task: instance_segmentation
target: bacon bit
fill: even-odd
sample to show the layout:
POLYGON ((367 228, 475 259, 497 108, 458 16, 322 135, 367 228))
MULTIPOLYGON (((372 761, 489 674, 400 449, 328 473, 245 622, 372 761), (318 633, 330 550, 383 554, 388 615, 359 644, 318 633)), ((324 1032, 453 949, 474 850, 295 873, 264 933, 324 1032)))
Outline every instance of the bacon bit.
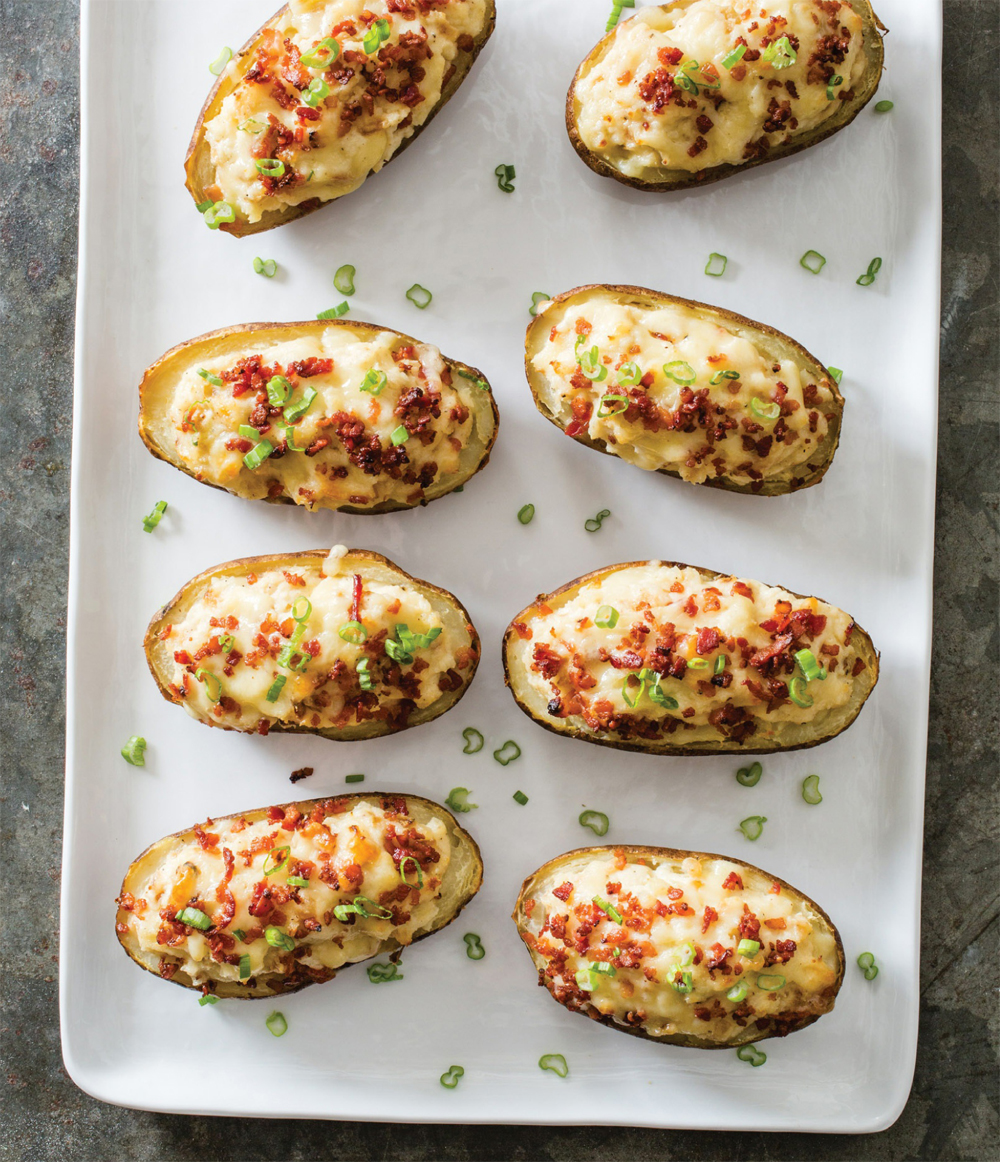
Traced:
POLYGON ((290 776, 290 782, 294 784, 311 776, 314 772, 314 768, 310 767, 303 767, 293 772, 290 776))
MULTIPOLYGON (((210 833, 206 833, 200 825, 194 827, 194 833, 202 849, 206 851, 211 851, 217 849, 219 838, 218 834, 210 833)), ((213 821, 210 819, 206 819, 206 826, 211 826, 213 821)))
POLYGON ((553 890, 553 895, 564 902, 566 902, 573 891, 573 884, 567 881, 553 890))
POLYGON ((160 641, 167 640, 172 634, 172 625, 168 624, 164 628, 157 636, 160 641))
POLYGON ((744 885, 740 876, 735 872, 731 872, 722 883, 722 888, 728 890, 744 890, 744 885))
POLYGON ((771 930, 784 930, 787 926, 786 922, 784 918, 774 918, 764 920, 764 925, 771 930))
POLYGON ((682 889, 676 887, 672 887, 667 890, 667 896, 672 900, 678 900, 683 898, 684 893, 682 889))
POLYGON ((718 919, 718 912, 710 906, 706 906, 703 915, 701 934, 705 934, 713 922, 718 919))
POLYGON ((258 578, 255 573, 252 572, 247 574, 246 579, 248 585, 256 584, 258 578))
POLYGON ((616 870, 623 870, 627 865, 627 857, 625 851, 619 848, 616 848, 613 853, 614 857, 614 865, 616 870))
POLYGON ((363 582, 360 574, 354 574, 353 579, 353 592, 352 603, 350 609, 350 620, 360 622, 361 618, 361 613, 363 593, 363 582))
POLYGON ((536 905, 536 901, 534 898, 530 898, 525 902, 524 909, 526 917, 530 917, 536 905))
POLYGON ((775 881, 770 887, 767 891, 771 894, 775 894, 777 895, 781 893, 781 885, 775 881))
POLYGON ((521 640, 531 640, 533 635, 531 631, 524 622, 517 621, 513 623, 513 627, 521 640))
POLYGON ((860 657, 856 659, 851 671, 851 676, 856 677, 867 668, 864 660, 860 657))

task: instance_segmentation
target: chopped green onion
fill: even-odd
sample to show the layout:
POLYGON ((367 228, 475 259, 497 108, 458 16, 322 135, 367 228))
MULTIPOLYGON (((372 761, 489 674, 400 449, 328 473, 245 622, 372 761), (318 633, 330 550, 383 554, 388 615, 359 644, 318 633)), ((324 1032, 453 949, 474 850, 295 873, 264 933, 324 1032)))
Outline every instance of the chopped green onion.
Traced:
POLYGON ((727 256, 714 252, 712 252, 704 269, 704 274, 716 277, 720 277, 725 273, 728 262, 727 256))
POLYGON ((146 516, 142 519, 143 528, 147 533, 152 532, 159 523, 168 506, 166 501, 158 501, 154 506, 153 510, 146 516))
POLYGON ((722 60, 722 66, 729 70, 741 60, 747 50, 747 45, 741 44, 733 48, 722 60))
POLYGON ((366 971, 370 982, 375 984, 396 981, 404 979, 404 975, 398 972, 398 964, 390 962, 388 963, 375 963, 369 966, 366 971))
POLYGON ((610 821, 608 816, 604 813, 593 810, 585 810, 578 818, 578 823, 582 826, 590 829, 596 835, 600 837, 606 834, 609 828, 610 821))
POLYGON ((577 361, 584 376, 593 382, 601 382, 608 377, 608 368, 601 362, 599 348, 595 345, 588 350, 581 353, 577 350, 577 361))
POLYGON ((597 513, 595 517, 587 519, 584 523, 584 527, 587 532, 595 532, 600 530, 602 525, 603 520, 611 515, 611 510, 603 509, 597 513))
POLYGON ((797 675, 791 679, 788 688, 789 697, 793 703, 802 708, 810 708, 814 703, 814 698, 806 691, 806 679, 799 675, 797 675))
POLYGON ((734 1003, 739 1003, 743 1001, 748 994, 748 987, 745 981, 740 981, 729 989, 726 994, 727 1000, 734 1003))
POLYGON ((200 682, 204 683, 206 687, 206 694, 210 701, 217 704, 221 700, 222 694, 222 687, 221 682, 217 676, 210 671, 203 667, 199 667, 195 672, 195 678, 200 682))
POLYGON ((687 669, 698 670, 708 669, 709 665, 708 660, 702 657, 693 657, 687 663, 687 669))
POLYGON ((627 410, 629 402, 628 397, 622 394, 607 394, 601 398, 598 410, 598 418, 605 418, 622 413, 627 410))
POLYGON ((261 132, 267 127, 265 123, 259 121, 251 118, 248 118, 238 125, 238 130, 246 132, 256 134, 261 132))
POLYGON ((498 188, 504 192, 514 192, 513 180, 516 176, 514 165, 501 164, 496 167, 494 172, 498 180, 498 188))
POLYGON ((224 46, 215 60, 209 66, 210 72, 216 77, 220 76, 224 69, 232 59, 233 55, 233 50, 228 46, 224 46))
POLYGON ((517 743, 512 740, 506 740, 502 746, 493 752, 494 759, 504 767, 521 756, 521 750, 517 743))
POLYGON ((890 100, 881 100, 874 107, 875 112, 884 113, 893 109, 895 103, 890 100))
POLYGON ((739 828, 743 833, 746 839, 750 841, 756 841, 761 835, 763 831, 763 825, 767 821, 766 817, 760 816, 752 816, 741 821, 739 828))
POLYGON ((696 379, 696 373, 694 369, 688 362, 681 360, 675 360, 668 363, 663 366, 663 371, 666 376, 678 383, 684 385, 688 385, 694 383, 696 379))
POLYGON ((288 405, 284 409, 284 417, 286 421, 290 423, 295 421, 308 411, 317 396, 317 390, 311 387, 308 387, 303 390, 303 396, 297 401, 288 405))
POLYGON ((362 623, 358 621, 349 621, 340 626, 338 630, 338 634, 342 640, 347 641, 348 643, 357 645, 362 643, 368 638, 368 632, 362 623))
POLYGON ((463 754, 473 754, 478 752, 483 749, 485 741, 483 735, 476 728, 468 727, 463 730, 462 734, 466 744, 463 748, 463 754))
POLYGON ((797 55, 787 36, 782 36, 776 41, 766 46, 762 55, 762 60, 771 64, 776 69, 784 69, 796 63, 797 55))
POLYGON ((748 767, 738 769, 736 773, 736 780, 740 785, 750 787, 755 786, 759 781, 762 775, 762 765, 759 761, 755 761, 748 767))
POLYGON ((533 317, 537 316, 540 303, 551 300, 551 296, 544 292, 536 291, 532 293, 532 304, 529 310, 529 314, 533 317))
POLYGON ((249 954, 242 954, 239 960, 239 980, 247 980, 251 975, 251 958, 249 954))
MULTIPOLYGON (((592 962, 589 966, 590 972, 610 977, 615 977, 617 972, 616 968, 609 963, 599 962, 592 962)), ((694 950, 692 945, 691 955, 694 956, 694 950)))
POLYGON ((241 424, 238 428, 238 435, 242 438, 250 440, 255 440, 259 437, 259 433, 257 429, 251 426, 241 424))
POLYGON ((371 691, 374 686, 374 681, 373 677, 369 671, 369 658, 365 657, 359 660, 355 668, 359 681, 360 686, 363 691, 371 691))
POLYGON ((725 380, 738 380, 740 377, 740 372, 735 370, 730 370, 721 370, 713 374, 710 380, 710 385, 717 385, 725 380))
POLYGON ((835 89, 842 84, 843 78, 839 75, 835 75, 830 78, 826 88, 826 99, 831 102, 836 99, 835 89))
POLYGON ((206 1005, 213 1005, 217 1003, 219 998, 217 996, 209 994, 205 994, 199 997, 199 1006, 202 1007, 206 1005))
POLYGON ((433 296, 431 292, 419 284, 414 283, 407 291, 405 297, 419 309, 423 310, 431 303, 433 296))
POLYGON ((413 856, 406 856, 400 863, 398 870, 402 883, 408 886, 415 886, 419 888, 423 888, 423 873, 419 863, 413 856), (407 864, 412 864, 413 866, 416 878, 412 885, 407 878, 407 864))
POLYGON ((595 617, 595 625, 600 628, 608 628, 612 629, 617 625, 620 615, 618 610, 609 605, 604 605, 599 608, 595 617))
POLYGON ((366 54, 375 53, 383 42, 389 39, 390 33, 389 21, 383 19, 377 19, 367 31, 362 40, 362 46, 366 54))
POLYGON ((266 1018, 265 1025, 274 1037, 281 1037, 286 1033, 288 1028, 286 1020, 280 1012, 274 1011, 266 1018))
POLYGON ((842 369, 830 366, 827 369, 831 377, 837 385, 841 384, 844 373, 842 369))
POLYGON ((225 201, 216 201, 203 212, 203 218, 209 229, 216 230, 224 223, 232 223, 235 219, 235 208, 225 201))
POLYGON ((254 470, 260 466, 271 454, 275 448, 267 439, 261 439, 243 458, 244 465, 250 470, 254 470))
POLYGON ((286 675, 277 675, 265 695, 267 701, 273 703, 277 700, 287 680, 286 675))
POLYGON ((800 259, 800 265, 814 275, 819 274, 826 263, 826 258, 818 252, 814 250, 807 250, 800 259))
POLYGON ((262 868, 263 873, 265 877, 276 873, 282 870, 286 865, 290 857, 290 845, 284 845, 279 847, 271 849, 265 858, 262 868))
POLYGON ((598 896, 594 896, 592 902, 614 922, 620 926, 623 924, 623 917, 620 911, 608 901, 598 896))
POLYGON ((593 991, 596 987, 598 982, 595 978, 597 974, 592 971, 590 967, 582 969, 575 972, 575 981, 579 988, 586 991, 593 991))
POLYGON ((342 294, 349 296, 355 294, 355 288, 353 280, 356 273, 356 269, 353 265, 345 264, 338 268, 333 277, 333 283, 337 291, 342 294))
POLYGON ((473 809, 478 807, 478 805, 467 802, 467 798, 470 792, 467 788, 461 787, 455 787, 450 791, 448 796, 445 800, 445 805, 450 809, 459 813, 466 813, 473 809))
POLYGON ((308 68, 325 69, 335 62, 340 53, 340 44, 335 38, 329 37, 321 40, 310 50, 301 56, 300 63, 308 68))
POLYGON ((676 991, 683 994, 690 993, 693 989, 693 974, 687 971, 683 971, 676 965, 672 965, 668 970, 668 977, 671 987, 676 991), (677 976, 680 976, 680 981, 676 980, 677 976))
POLYGON ((132 765, 141 767, 145 765, 144 760, 144 754, 147 744, 146 739, 138 735, 130 737, 122 748, 120 753, 125 760, 132 765))
POLYGON ((202 368, 198 368, 197 374, 206 381, 214 386, 223 386, 223 382, 222 378, 202 368))
POLYGON ((384 644, 384 648, 387 655, 394 661, 400 664, 410 664, 413 660, 413 654, 406 649, 400 642, 391 639, 387 639, 384 644))
POLYGON ((276 375, 269 378, 266 388, 269 403, 275 407, 280 407, 288 400, 292 390, 289 380, 281 375, 276 375))
POLYGON ((315 316, 319 320, 327 321, 338 319, 349 312, 350 306, 348 302, 344 301, 334 307, 320 312, 315 316))
POLYGON ((212 925, 211 918, 203 911, 199 909, 191 907, 185 907, 176 913, 175 918, 177 922, 203 931, 209 929, 212 925))
POLYGON ((253 261, 253 269, 258 274, 271 279, 275 274, 277 270, 277 264, 275 260, 271 259, 264 260, 259 257, 255 257, 253 261))
POLYGON ((457 1086, 459 1080, 464 1074, 464 1068, 459 1065, 451 1065, 447 1072, 441 1075, 440 1079, 440 1084, 446 1088, 453 1089, 457 1086))
POLYGON ((513 794, 512 798, 520 805, 525 805, 528 803, 529 799, 522 791, 518 790, 513 794))
POLYGON ((737 951, 738 955, 751 959, 755 957, 760 949, 760 942, 750 939, 741 939, 737 947, 737 951))
POLYGON ((786 978, 777 974, 758 974, 756 982, 757 987, 765 991, 777 991, 784 987, 786 983, 786 978))
POLYGON ((359 783, 364 781, 365 777, 363 773, 356 773, 345 776, 345 783, 359 783))
POLYGON ((565 1057, 561 1054, 546 1054, 541 1057, 538 1062, 539 1067, 544 1071, 550 1071, 555 1073, 562 1078, 568 1076, 569 1069, 565 1057))
POLYGON ((282 160, 274 158, 254 159, 255 167, 260 174, 271 177, 281 177, 285 172, 285 164, 282 160))
POLYGON ((622 364, 617 373, 617 382, 619 386, 638 386, 643 377, 643 372, 639 365, 633 361, 622 364))
POLYGON ((696 950, 694 945, 690 940, 681 945, 682 957, 679 962, 681 968, 690 966, 693 962, 696 954, 696 950))
POLYGON ((879 256, 871 260, 866 273, 862 275, 856 280, 856 284, 862 286, 866 286, 870 285, 875 281, 875 277, 882 265, 882 260, 879 256))
POLYGON ((725 669, 727 662, 727 656, 724 654, 720 654, 716 659, 713 669, 713 672, 715 676, 721 675, 725 669))
POLYGON ((801 649, 795 653, 796 661, 807 680, 813 680, 817 679, 826 680, 826 671, 822 669, 815 655, 809 649, 801 649))
POLYGON ((863 971, 866 980, 872 981, 878 975, 879 969, 875 962, 874 955, 870 952, 862 952, 857 959, 857 964, 863 971))
POLYGON ((377 904, 368 897, 361 895, 356 895, 352 903, 336 905, 333 910, 337 919, 343 922, 353 913, 365 918, 372 918, 386 920, 393 918, 390 910, 377 904))
POLYGON ((361 382, 359 390, 370 394, 374 396, 378 396, 387 384, 388 381, 386 373, 378 369, 373 368, 366 372, 365 376, 361 382))
POLYGON ((677 709, 679 705, 678 701, 673 697, 665 693, 660 684, 661 680, 661 676, 657 673, 650 671, 653 675, 653 679, 647 679, 652 682, 647 688, 646 692, 650 700, 655 704, 668 709, 677 709))
POLYGON ((200 214, 204 214, 213 204, 213 200, 209 199, 207 200, 196 204, 196 209, 200 214))
POLYGON ((316 108, 322 100, 329 96, 331 89, 323 77, 318 77, 311 80, 302 95, 302 99, 305 104, 311 108, 316 108))
POLYGON ((293 604, 291 611, 292 618, 298 623, 302 623, 308 620, 312 613, 312 606, 310 601, 304 596, 299 596, 293 604), (304 608, 301 604, 304 603, 304 608))
POLYGON ((409 439, 409 433, 404 425, 399 425, 391 434, 390 438, 393 445, 398 446, 405 442, 409 439))
POLYGON ((237 928, 233 928, 233 933, 234 937, 241 941, 245 940, 246 934, 244 930, 237 928))
POLYGON ((529 503, 525 505, 518 511, 517 516, 518 521, 523 525, 529 524, 532 520, 535 514, 535 506, 529 503))
POLYGON ((481 942, 479 935, 474 933, 467 933, 462 937, 467 947, 467 957, 472 960, 479 960, 484 958, 486 954, 481 942))
POLYGON ((761 419, 774 420, 778 418, 780 414, 780 406, 773 402, 765 404, 756 397, 750 400, 750 411, 756 418, 761 419))
POLYGON ((737 1057, 742 1061, 747 1062, 754 1067, 758 1067, 766 1063, 767 1057, 763 1051, 758 1050, 755 1045, 750 1044, 742 1046, 736 1050, 737 1057))
POLYGON ((823 801, 823 797, 819 790, 819 775, 809 775, 804 780, 802 786, 802 797, 805 802, 810 805, 817 805, 823 801))

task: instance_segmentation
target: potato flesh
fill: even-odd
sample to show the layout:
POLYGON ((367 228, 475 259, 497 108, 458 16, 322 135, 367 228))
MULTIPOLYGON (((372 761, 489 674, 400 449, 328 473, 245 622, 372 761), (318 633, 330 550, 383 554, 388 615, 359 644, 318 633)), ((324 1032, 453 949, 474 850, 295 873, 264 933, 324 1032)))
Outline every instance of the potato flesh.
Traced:
POLYGON ((626 1027, 640 1026, 650 1036, 693 1035, 721 1045, 741 1039, 763 1019, 779 1032, 782 1022, 831 1010, 840 969, 836 937, 824 919, 800 897, 758 872, 720 858, 659 861, 655 856, 617 856, 609 850, 606 855, 582 855, 554 861, 533 878, 522 937, 542 964, 546 986, 567 1007, 608 1017, 626 1027), (739 955, 739 941, 752 935, 760 949, 739 955), (728 1000, 726 992, 742 983, 748 988, 744 1000, 728 1000), (593 901, 600 900, 623 919, 621 924, 593 901), (615 970, 613 975, 587 971, 595 964, 615 970), (777 984, 770 992, 757 982, 777 984))
POLYGON ((546 341, 531 359, 542 404, 566 429, 604 442, 611 453, 646 470, 668 470, 695 484, 721 476, 739 485, 809 473, 808 464, 826 440, 836 405, 831 384, 794 359, 771 359, 752 342, 702 312, 676 304, 650 308, 595 295, 579 302, 555 302, 542 313, 546 341), (596 348, 607 377, 596 382, 583 375, 578 360, 596 348), (642 384, 618 383, 626 364, 633 364, 646 379, 642 384), (773 410, 777 406, 781 415, 767 416, 761 409, 773 410), (739 372, 738 379, 722 376, 722 372, 739 372))
POLYGON ((388 939, 405 946, 435 918, 441 885, 448 871, 452 851, 443 820, 432 818, 421 824, 363 800, 344 813, 329 809, 313 821, 307 816, 291 829, 283 828, 281 816, 247 822, 241 818, 206 822, 200 829, 210 842, 201 842, 197 836, 169 841, 141 882, 131 884, 133 900, 126 923, 142 954, 161 956, 168 969, 182 969, 197 984, 241 980, 239 958, 248 956, 248 976, 288 973, 296 964, 324 976, 343 965, 376 955, 388 939), (352 903, 359 894, 378 904, 380 897, 404 887, 397 865, 385 845, 389 826, 402 833, 412 827, 436 860, 421 860, 423 887, 417 886, 416 866, 407 863, 407 879, 412 887, 370 918, 352 912, 344 922, 332 915, 335 905, 352 903), (176 929, 160 915, 161 910, 179 911, 190 906, 227 921, 204 932, 182 924, 176 929), (287 951, 270 945, 264 935, 266 927, 277 927, 306 952, 291 960, 287 951), (226 874, 227 851, 232 858, 233 874, 226 886, 236 906, 230 919, 225 917, 225 892, 217 894, 226 874), (270 890, 273 908, 249 911, 259 885, 270 890), (288 884, 288 875, 299 875, 309 880, 306 888, 288 884), (179 943, 160 943, 159 936, 181 934, 179 943), (290 849, 284 866, 268 875, 264 871, 282 863, 286 844, 290 849), (213 945, 230 959, 213 959, 213 945), (377 918, 395 905, 395 917, 377 918), (177 899, 176 884, 182 883, 184 900, 177 899), (305 876, 302 864, 313 865, 305 876))
POLYGON ((630 178, 655 178, 656 171, 696 172, 724 164, 737 165, 764 155, 790 138, 813 131, 834 115, 864 73, 863 20, 844 2, 835 9, 819 0, 775 0, 760 7, 736 0, 676 0, 667 6, 647 8, 620 26, 601 59, 577 79, 575 98, 579 105, 576 125, 585 146, 630 178), (764 59, 763 49, 786 35, 799 43, 794 64, 776 69, 764 59), (713 66, 721 87, 704 89, 699 82, 712 80, 699 69, 689 70, 699 95, 679 87, 677 78, 691 61, 713 66), (721 63, 742 39, 760 59, 743 59, 728 69, 721 63), (834 75, 843 79, 828 100, 828 84, 834 75), (717 110, 712 96, 724 98, 717 110), (676 62, 674 50, 684 55, 676 62))
MULTIPOLYGON (((434 111, 458 50, 459 37, 476 37, 483 32, 488 10, 486 0, 454 0, 422 12, 414 7, 412 16, 390 11, 385 0, 290 0, 289 11, 278 15, 275 33, 265 34, 272 52, 268 83, 241 80, 204 129, 215 171, 215 192, 251 224, 260 220, 263 214, 317 198, 326 201, 356 190, 370 173, 377 172, 434 111), (340 57, 327 69, 301 67, 298 59, 339 27, 340 57), (371 21, 360 19, 362 12, 390 22, 390 36, 373 55, 366 54, 362 42, 371 21), (299 85, 288 80, 290 75, 300 82, 323 78, 331 90, 312 110, 304 103, 299 85), (254 163, 260 157, 281 159, 287 167, 276 188, 269 189, 254 163), (400 49, 400 37, 426 38, 426 47, 402 49, 418 71, 395 67, 385 54, 400 49), (292 134, 305 128, 306 136, 277 150, 268 138, 268 124, 292 134), (370 92, 370 60, 385 69, 385 87, 398 96, 370 92), (276 100, 273 73, 277 73, 285 98, 276 100), (317 120, 300 120, 299 109, 308 117, 319 112, 317 120), (283 43, 287 38, 295 48, 290 54, 283 43)), ((232 60, 224 77, 234 80, 244 74, 256 57, 242 61, 232 60)))

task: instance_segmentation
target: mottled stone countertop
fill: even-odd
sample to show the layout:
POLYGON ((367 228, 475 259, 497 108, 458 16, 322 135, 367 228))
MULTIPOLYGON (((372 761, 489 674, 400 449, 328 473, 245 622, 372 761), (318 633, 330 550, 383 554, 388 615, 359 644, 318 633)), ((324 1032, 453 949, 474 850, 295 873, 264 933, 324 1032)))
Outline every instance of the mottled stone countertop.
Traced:
POLYGON ((78 12, 75 0, 0 0, 2 76, 0 141, 4 416, 0 462, 2 673, 2 1038, 5 1085, 0 1158, 29 1160, 288 1159, 688 1159, 1000 1159, 998 1100, 998 764, 998 500, 1000 425, 998 102, 1000 7, 995 0, 945 0, 944 239, 935 593, 935 619, 924 863, 922 985, 919 1051, 912 1097, 891 1130, 868 1137, 706 1133, 588 1128, 462 1127, 189 1118, 130 1111, 93 1101, 74 1086, 61 1065, 57 1000, 57 946, 64 723, 63 694, 78 162, 78 12))

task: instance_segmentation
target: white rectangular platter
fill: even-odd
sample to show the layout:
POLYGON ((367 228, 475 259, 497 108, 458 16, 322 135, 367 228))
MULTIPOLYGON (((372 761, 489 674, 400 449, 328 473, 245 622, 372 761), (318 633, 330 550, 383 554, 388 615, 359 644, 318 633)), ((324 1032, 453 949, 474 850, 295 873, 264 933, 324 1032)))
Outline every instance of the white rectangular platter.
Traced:
POLYGON ((121 1105, 173 1112, 440 1122, 589 1123, 691 1128, 871 1132, 893 1123, 910 1089, 917 1038, 920 870, 931 617, 940 241, 939 73, 942 17, 937 0, 879 0, 879 13, 891 30, 881 96, 896 102, 888 116, 866 109, 851 128, 807 153, 696 192, 654 197, 596 177, 575 158, 562 124, 565 92, 576 65, 602 34, 610 0, 500 0, 496 33, 458 95, 412 149, 353 196, 287 227, 246 241, 206 230, 182 184, 181 161, 222 44, 237 46, 270 15, 272 0, 83 0, 82 197, 74 441, 61 985, 63 1054, 71 1076, 89 1094, 121 1105), (479 809, 461 818, 483 847, 486 885, 458 924, 405 956, 403 983, 374 989, 360 968, 281 1001, 289 1033, 276 1041, 265 1027, 269 1002, 207 1006, 132 966, 114 939, 114 901, 127 863, 153 840, 212 815, 341 790, 349 772, 365 772, 364 789, 402 790, 441 800, 462 784, 479 809), (682 560, 815 593, 857 616, 882 651, 882 680, 853 729, 817 750, 764 759, 765 776, 752 791, 735 783, 733 758, 657 759, 555 738, 524 718, 503 686, 499 648, 503 627, 533 596, 604 564, 642 558, 682 560), (493 461, 465 490, 418 511, 365 519, 252 504, 201 486, 148 455, 136 435, 137 385, 144 368, 171 345, 225 324, 310 318, 339 301, 332 272, 348 261, 359 269, 350 314, 414 334, 489 374, 502 415, 493 461), (520 881, 546 859, 593 839, 576 820, 585 805, 612 817, 607 840, 736 854, 785 878, 825 906, 845 938, 849 971, 834 1012, 798 1035, 765 1043, 767 1066, 753 1070, 729 1051, 708 1053, 638 1041, 570 1016, 542 991, 509 917, 520 881), (209 731, 161 699, 146 669, 140 641, 149 616, 192 575, 236 556, 337 544, 376 550, 461 597, 483 637, 484 661, 462 706, 431 724, 395 737, 349 745, 289 734, 264 738, 209 731), (778 327, 845 372, 846 414, 840 453, 821 487, 771 500, 691 487, 594 454, 562 436, 535 412, 523 375, 523 336, 531 294, 600 281, 643 285, 727 307, 778 327), (150 741, 144 770, 126 765, 118 750, 136 732, 150 741), (571 1066, 567 1080, 537 1069, 539 1055, 562 1052, 571 1066), (763 838, 750 845, 736 827, 750 813, 768 817, 763 838), (489 743, 478 756, 463 756, 461 730, 477 725, 489 743), (504 769, 490 755, 506 738, 518 741, 524 755, 504 769), (799 785, 806 774, 821 775, 822 806, 806 806, 799 785), (502 161, 517 166, 516 192, 499 192, 493 170, 502 161), (433 304, 421 313, 403 295, 414 281, 433 290, 433 304), (883 969, 869 984, 853 959, 871 947, 883 969), (270 282, 251 271, 255 255, 277 259, 281 273, 270 282), (170 510, 152 536, 140 521, 159 498, 170 510), (810 247, 830 260, 818 278, 798 264, 810 247), (711 250, 730 257, 723 279, 702 273, 711 250), (488 956, 467 960, 462 933, 479 932, 488 956), (443 1089, 437 1078, 453 1062, 466 1068, 457 1090, 443 1089), (876 254, 885 261, 873 287, 854 283, 876 254), (292 791, 287 775, 308 764, 317 773, 292 791), (594 535, 583 521, 604 507, 613 514, 594 535), (537 516, 523 527, 515 513, 530 501, 537 516))

